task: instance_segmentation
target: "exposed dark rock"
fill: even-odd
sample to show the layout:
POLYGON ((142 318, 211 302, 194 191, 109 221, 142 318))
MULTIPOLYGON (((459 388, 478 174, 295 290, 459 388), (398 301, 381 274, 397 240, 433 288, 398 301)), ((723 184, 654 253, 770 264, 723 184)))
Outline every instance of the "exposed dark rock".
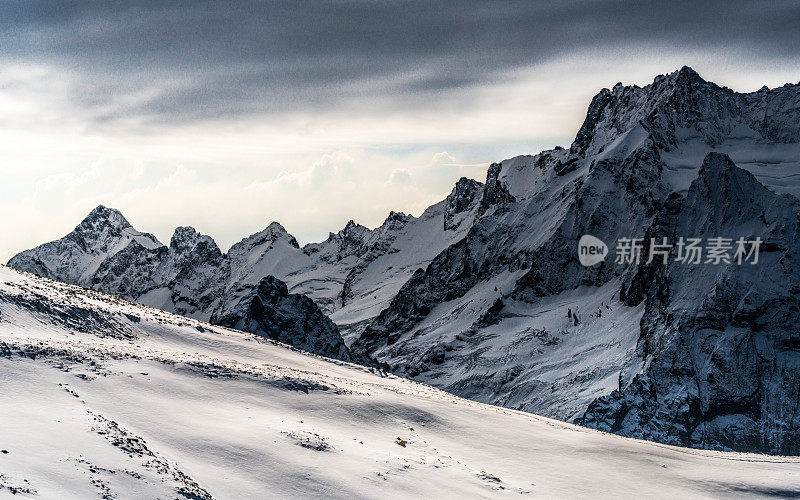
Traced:
POLYGON ((500 163, 492 163, 488 169, 486 182, 484 187, 480 205, 479 213, 484 213, 492 206, 500 206, 515 201, 513 196, 509 192, 507 187, 498 179, 502 166, 500 163))
POLYGON ((457 216, 473 209, 475 204, 479 199, 483 185, 479 182, 462 176, 457 182, 453 190, 447 197, 445 201, 444 230, 450 230, 455 228, 461 223, 462 219, 457 216))
POLYGON ((241 293, 238 301, 230 305, 220 316, 212 317, 212 323, 249 332, 288 344, 304 350, 325 356, 348 361, 352 359, 336 326, 329 318, 325 316, 312 300, 303 295, 289 294, 286 284, 275 277, 267 276, 249 293, 241 293))
POLYGON ((642 364, 641 372, 615 392, 592 403, 581 421, 585 425, 625 435, 686 446, 800 455, 800 362, 800 353, 794 348, 800 316, 800 297, 796 292, 800 283, 800 203, 793 197, 776 195, 765 188, 750 173, 735 166, 726 155, 710 153, 684 200, 674 196, 649 232, 655 235, 691 235, 706 238, 721 236, 769 241, 782 250, 761 252, 758 264, 682 264, 673 260, 669 266, 640 267, 631 284, 629 298, 645 293, 646 306, 637 348, 642 364))
POLYGON ((479 327, 487 327, 498 323, 500 319, 500 314, 505 305, 501 298, 497 298, 489 308, 477 321, 475 325, 479 327))

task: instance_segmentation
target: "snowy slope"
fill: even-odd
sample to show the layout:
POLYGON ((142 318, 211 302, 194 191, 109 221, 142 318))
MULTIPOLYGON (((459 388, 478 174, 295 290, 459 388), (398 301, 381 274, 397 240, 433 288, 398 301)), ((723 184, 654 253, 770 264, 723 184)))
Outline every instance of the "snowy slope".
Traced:
POLYGON ((635 352, 642 309, 636 311, 620 303, 618 293, 620 270, 607 265, 587 269, 578 264, 575 252, 577 241, 584 234, 592 234, 609 243, 620 237, 642 235, 668 191, 659 178, 664 166, 649 139, 642 140, 630 134, 614 148, 605 151, 602 159, 569 158, 567 150, 557 149, 532 157, 519 157, 490 167, 484 195, 486 210, 463 239, 437 256, 429 267, 413 276, 354 345, 399 372, 452 391, 464 397, 542 413, 567 420, 579 416, 593 399, 617 388, 619 373, 635 352), (502 307, 493 321, 482 321, 499 298, 502 307), (509 180, 525 180, 527 187, 505 184, 509 180), (583 319, 577 325, 570 315, 570 311, 583 319))
POLYGON ((0 401, 4 415, 0 433, 0 495, 18 498, 154 498, 158 497, 223 498, 323 498, 516 497, 527 494, 542 497, 648 497, 791 496, 799 494, 800 462, 795 458, 691 450, 623 438, 533 415, 464 400, 430 387, 354 365, 306 354, 251 335, 214 326, 0 267, 0 401))

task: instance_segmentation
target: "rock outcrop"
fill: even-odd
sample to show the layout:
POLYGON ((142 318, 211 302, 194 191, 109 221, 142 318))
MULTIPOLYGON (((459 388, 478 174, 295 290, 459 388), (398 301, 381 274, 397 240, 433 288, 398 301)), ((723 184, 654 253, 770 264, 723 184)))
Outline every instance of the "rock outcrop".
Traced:
POLYGON ((212 318, 212 323, 256 334, 317 354, 346 361, 352 361, 349 351, 344 343, 336 325, 326 317, 312 300, 302 294, 290 294, 285 283, 275 277, 267 276, 261 280, 256 287, 252 287, 245 293, 239 293, 236 301, 226 305, 224 309, 212 318))
POLYGON ((700 172, 676 213, 651 232, 657 241, 682 235, 704 239, 723 237, 731 239, 730 262, 689 264, 672 260, 670 264, 656 263, 654 272, 647 273, 651 282, 647 289, 636 358, 632 363, 633 380, 616 391, 593 402, 580 422, 605 431, 680 445, 800 455, 800 356, 797 327, 800 320, 800 203, 795 197, 775 195, 758 182, 752 174, 737 167, 727 155, 712 153, 706 157, 700 172), (762 240, 757 263, 750 243, 745 246, 747 260, 736 258, 736 242, 740 237, 746 242, 762 240))

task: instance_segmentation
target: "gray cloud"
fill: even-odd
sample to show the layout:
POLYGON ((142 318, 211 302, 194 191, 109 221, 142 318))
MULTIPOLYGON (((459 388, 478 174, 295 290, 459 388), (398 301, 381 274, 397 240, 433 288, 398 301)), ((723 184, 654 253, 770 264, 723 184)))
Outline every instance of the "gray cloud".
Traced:
POLYGON ((503 78, 511 70, 543 63, 553 58, 600 47, 671 47, 731 51, 776 58, 800 55, 800 5, 793 1, 727 1, 629 2, 607 0, 540 2, 400 1, 388 2, 361 0, 322 2, 285 1, 255 2, 242 0, 230 2, 69 2, 51 1, 4 2, 0 7, 0 61, 48 65, 78 75, 66 97, 70 104, 82 109, 96 126, 130 119, 144 124, 156 122, 183 123, 245 115, 276 114, 293 110, 310 111, 350 105, 355 101, 381 107, 428 106, 445 92, 462 91, 503 78))

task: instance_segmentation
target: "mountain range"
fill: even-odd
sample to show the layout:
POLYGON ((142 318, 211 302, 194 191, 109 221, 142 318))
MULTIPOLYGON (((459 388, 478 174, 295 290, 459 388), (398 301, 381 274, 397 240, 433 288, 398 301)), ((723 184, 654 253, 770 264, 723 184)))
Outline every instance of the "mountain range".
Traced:
POLYGON ((222 252, 211 238, 189 228, 177 228, 168 246, 132 227, 118 211, 99 206, 68 236, 14 256, 8 266, 211 323, 243 329, 326 356, 379 366, 467 398, 574 422, 623 435, 700 448, 800 454, 800 338, 797 330, 800 314, 800 83, 743 94, 705 80, 686 66, 643 87, 618 84, 595 95, 572 145, 491 164, 484 183, 461 178, 447 197, 417 217, 394 212, 375 230, 351 222, 323 242, 302 246, 277 222, 222 252), (586 268, 577 259, 577 241, 589 234, 612 246, 621 240, 641 238, 647 255, 651 239, 726 238, 764 241, 758 264, 680 264, 672 247, 670 262, 615 262, 612 257, 586 268))

